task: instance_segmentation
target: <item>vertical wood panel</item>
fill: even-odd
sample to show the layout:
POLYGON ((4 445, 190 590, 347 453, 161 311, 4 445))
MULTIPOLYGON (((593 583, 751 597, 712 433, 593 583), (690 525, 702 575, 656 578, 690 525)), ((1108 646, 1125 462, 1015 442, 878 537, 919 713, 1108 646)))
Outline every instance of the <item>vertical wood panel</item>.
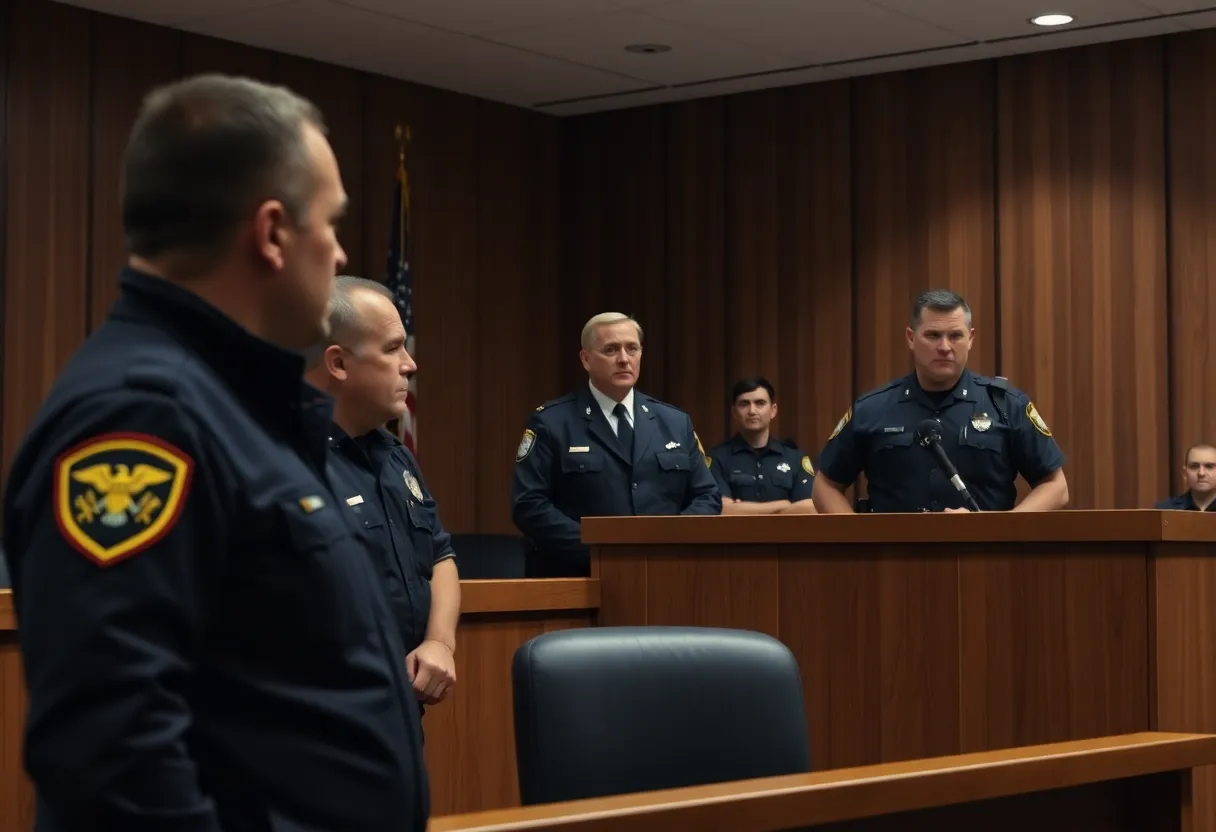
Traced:
POLYGON ((1166 485, 1173 493, 1183 490, 1180 471, 1186 449, 1193 444, 1216 441, 1216 386, 1211 383, 1216 362, 1216 343, 1212 323, 1216 318, 1216 221, 1216 84, 1216 30, 1210 29, 1169 38, 1167 42, 1169 74, 1170 196, 1170 372, 1173 444, 1168 457, 1169 476, 1166 485))
POLYGON ((354 71, 286 55, 276 55, 274 61, 274 81, 289 88, 313 102, 322 112, 328 131, 328 138, 337 158, 342 178, 349 200, 347 213, 339 228, 339 239, 348 257, 345 273, 362 276, 365 268, 363 230, 363 94, 362 77, 354 71))
POLYGON ((856 346, 858 394, 910 371, 911 361, 905 338, 912 302, 919 292, 931 288, 951 288, 964 296, 972 310, 977 337, 967 365, 976 372, 993 374, 998 323, 994 311, 994 252, 993 63, 982 63, 868 77, 855 81, 855 110, 858 336, 856 346))
POLYGON ((1072 508, 1127 508, 1150 505, 1166 491, 1168 424, 1162 42, 1152 39, 1010 58, 1000 65, 999 105, 1002 350, 1004 376, 1031 395, 1067 454, 1072 508))
POLYGON ((761 374, 776 386, 779 412, 775 426, 776 436, 795 438, 811 455, 817 455, 830 430, 853 397, 850 184, 849 86, 843 82, 753 93, 729 99, 727 145, 727 233, 726 324, 728 384, 748 375, 761 374))
POLYGON ((96 15, 93 20, 92 89, 91 208, 92 217, 91 282, 89 329, 96 327, 104 320, 118 295, 118 272, 127 260, 122 224, 120 196, 121 165, 130 131, 145 95, 158 85, 172 81, 181 75, 181 38, 178 32, 106 15, 96 15))
POLYGON ((467 336, 479 346, 468 381, 476 385, 476 473, 464 475, 476 484, 476 528, 481 532, 514 533, 507 488, 511 478, 521 421, 540 404, 558 395, 561 380, 557 358, 570 341, 559 327, 543 324, 559 320, 559 278, 557 265, 557 156, 558 126, 555 119, 487 102, 478 103, 478 185, 476 219, 478 265, 475 288, 476 313, 462 317, 472 329, 467 336))
POLYGON ((72 6, 23 0, 12 8, 14 39, 9 69, 8 136, 6 299, 4 311, 3 435, 5 471, 29 422, 61 368, 82 340, 86 329, 89 252, 89 175, 90 15, 72 6))
POLYGON ((688 412, 706 449, 721 441, 725 407, 726 383, 724 369, 727 360, 724 245, 725 182, 722 141, 725 109, 722 99, 705 99, 672 105, 666 112, 667 232, 665 275, 666 332, 661 334, 665 347, 657 356, 666 362, 667 396, 672 403, 688 412))
POLYGON ((559 352, 566 389, 586 382, 586 375, 577 361, 579 331, 587 319, 598 312, 617 311, 636 316, 646 333, 639 389, 660 399, 666 399, 666 363, 673 345, 685 356, 686 346, 670 344, 665 331, 666 294, 664 290, 666 256, 664 117, 661 107, 648 107, 586 117, 569 129, 576 146, 566 160, 563 211, 569 236, 563 246, 563 315, 559 323, 566 352, 559 352))
MULTIPOLYGON (((8 179, 10 143, 8 133, 9 69, 14 40, 12 12, 14 3, 0 3, 0 322, 6 322, 8 267, 7 243, 8 179)), ((5 440, 4 406, 6 385, 0 377, 0 476, 7 471, 8 463, 5 440)), ((8 358, 3 337, 0 337, 0 371, 2 373, 8 358)), ((0 504, 0 523, 3 523, 3 508, 0 504)))
POLYGON ((204 73, 217 72, 232 75, 246 76, 258 81, 272 81, 274 73, 273 64, 276 57, 274 53, 237 43, 185 32, 182 36, 183 42, 183 75, 188 76, 204 73))

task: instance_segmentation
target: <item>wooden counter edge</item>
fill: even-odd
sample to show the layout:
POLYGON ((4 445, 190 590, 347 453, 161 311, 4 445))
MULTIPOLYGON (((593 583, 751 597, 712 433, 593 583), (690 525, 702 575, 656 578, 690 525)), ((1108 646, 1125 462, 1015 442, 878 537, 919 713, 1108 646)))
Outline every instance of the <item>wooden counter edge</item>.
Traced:
POLYGON ((17 629, 16 620, 11 590, 5 589, 0 589, 0 632, 17 629))
MULTIPOLYGON (((480 613, 545 611, 570 611, 597 610, 600 605, 600 582, 596 579, 573 578, 569 579, 535 579, 465 580, 461 582, 462 615, 480 613)), ((17 629, 11 590, 0 590, 0 632, 17 629)))
POLYGON ((616 830, 626 822, 639 829, 731 829, 737 832, 764 832, 935 807, 1192 768, 1216 762, 1216 735, 1146 732, 1127 735, 836 770, 813 774, 788 776, 433 818, 427 832, 504 832, 508 830, 616 830))
POLYGON ((556 578, 552 579, 502 579, 461 581, 461 614, 508 612, 597 610, 600 605, 600 580, 585 578, 556 578))

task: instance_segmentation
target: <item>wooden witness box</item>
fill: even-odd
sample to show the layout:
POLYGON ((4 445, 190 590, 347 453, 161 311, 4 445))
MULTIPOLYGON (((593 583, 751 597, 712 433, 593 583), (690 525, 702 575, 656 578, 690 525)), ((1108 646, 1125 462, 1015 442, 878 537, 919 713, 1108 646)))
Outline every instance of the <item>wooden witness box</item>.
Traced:
MULTIPOLYGON (((775 635, 791 648, 801 668, 814 768, 822 770, 1148 731, 1216 732, 1216 517, 1201 513, 1145 510, 1033 513, 585 518, 582 537, 592 548, 592 576, 600 581, 599 625, 700 625, 752 629, 775 635)), ((1216 832, 1216 769, 1207 766, 1195 772, 1195 829, 1216 832)))

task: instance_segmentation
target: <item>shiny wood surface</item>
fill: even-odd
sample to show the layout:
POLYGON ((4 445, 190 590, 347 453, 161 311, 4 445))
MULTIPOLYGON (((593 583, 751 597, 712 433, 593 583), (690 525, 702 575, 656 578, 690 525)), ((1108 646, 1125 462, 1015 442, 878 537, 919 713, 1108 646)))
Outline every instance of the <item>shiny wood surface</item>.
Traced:
MULTIPOLYGON (((585 519, 583 538, 593 543, 593 571, 601 580, 600 625, 687 625, 741 627, 777 636, 793 651, 801 668, 814 766, 829 769, 1160 729, 1216 733, 1216 605, 1210 601, 1216 581, 1216 517, 1195 513, 1128 510, 1021 514, 672 518, 585 519)), ((1216 775, 1206 767, 1194 775, 1198 830, 1216 831, 1216 775)))
POLYGON ((923 824, 935 816, 923 811, 940 807, 958 807, 951 820, 958 821, 965 811, 976 829, 1030 828, 1042 829, 1188 829, 1186 773, 1195 766, 1216 763, 1216 736, 1138 732, 1130 735, 878 765, 811 774, 768 778, 432 819, 428 832, 497 832, 535 830, 594 832, 693 832, 763 832, 826 825, 867 818, 876 819, 864 829, 969 828, 923 824), (1077 793, 1057 791, 1052 800, 999 801, 1046 791, 1076 789, 1077 793), (1084 790, 1092 784, 1108 784, 1114 788, 1084 790))

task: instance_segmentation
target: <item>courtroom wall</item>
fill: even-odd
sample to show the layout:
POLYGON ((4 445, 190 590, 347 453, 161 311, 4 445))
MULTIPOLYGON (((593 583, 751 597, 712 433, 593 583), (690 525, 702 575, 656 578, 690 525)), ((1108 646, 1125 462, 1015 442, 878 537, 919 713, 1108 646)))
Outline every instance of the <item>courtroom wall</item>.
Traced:
POLYGON ((353 272, 384 278, 397 151, 393 131, 398 122, 411 126, 410 170, 419 376, 419 437, 426 474, 452 530, 511 530, 506 491, 519 431, 511 418, 530 411, 560 386, 558 368, 544 356, 554 351, 552 322, 557 320, 558 184, 558 122, 550 117, 442 91, 94 13, 41 0, 0 2, 0 121, 0 178, 0 261, 3 265, 3 358, 0 433, 5 467, 54 376, 115 299, 117 271, 125 260, 117 195, 120 157, 139 102, 151 85, 201 71, 218 70, 283 83, 312 98, 325 113, 353 207, 339 232, 353 272))
MULTIPOLYGON (((563 195, 562 314, 568 328, 604 306, 638 315, 648 333, 640 387, 688 409, 707 444, 726 434, 728 386, 741 375, 764 374, 778 387, 780 431, 817 453, 854 396, 909 369, 903 331, 913 295, 930 286, 954 287, 973 304, 977 337, 971 366, 1028 390, 1068 455, 1073 508, 1145 507, 1178 487, 1178 459, 1187 445, 1203 437, 1216 442, 1216 391, 1211 378, 1216 345, 1209 323, 1216 314, 1216 287, 1207 279, 1216 246, 1216 35, 1206 31, 586 116, 563 123, 563 195)), ((576 364, 562 366, 567 386, 579 376, 576 364)))

